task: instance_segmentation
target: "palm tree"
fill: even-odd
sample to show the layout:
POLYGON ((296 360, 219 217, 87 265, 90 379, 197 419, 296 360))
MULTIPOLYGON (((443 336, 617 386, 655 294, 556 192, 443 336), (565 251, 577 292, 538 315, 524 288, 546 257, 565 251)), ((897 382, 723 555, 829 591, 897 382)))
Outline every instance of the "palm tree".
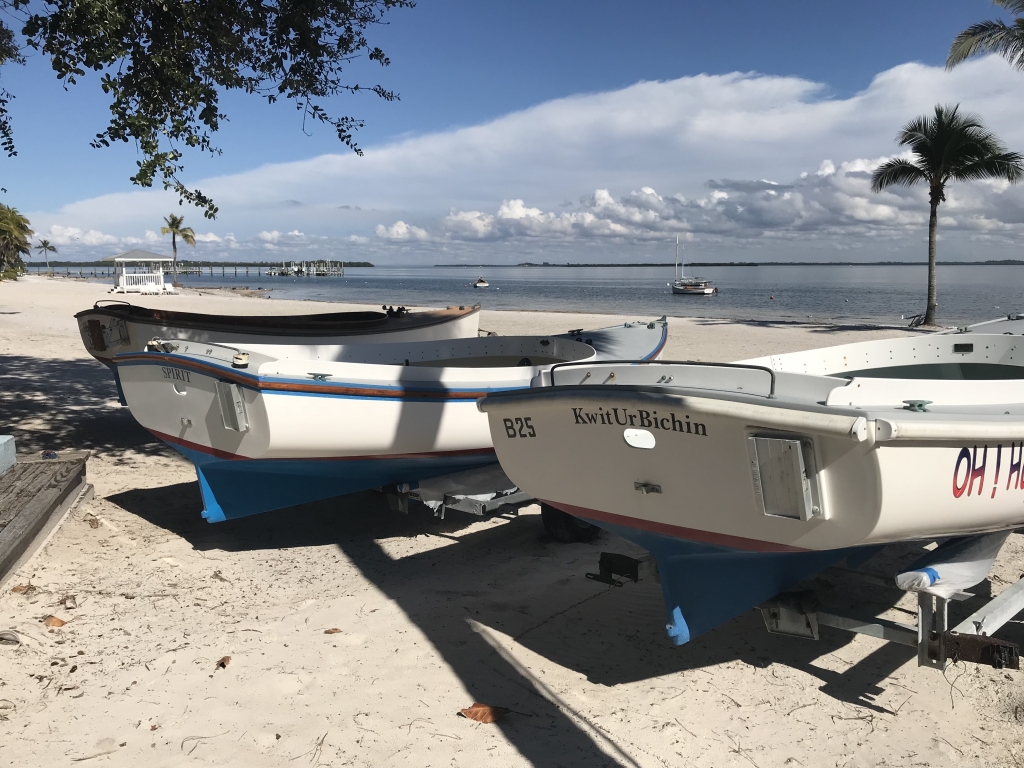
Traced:
POLYGON ((912 186, 922 181, 929 186, 930 212, 928 242, 928 294, 924 325, 934 325, 937 305, 936 290, 936 242, 938 205, 945 200, 945 186, 952 181, 969 181, 985 179, 1004 179, 1014 184, 1024 173, 1024 159, 1020 154, 1008 151, 998 138, 982 125, 979 116, 959 112, 959 106, 936 105, 934 117, 924 116, 915 118, 904 126, 897 138, 898 145, 909 147, 913 155, 912 160, 897 158, 885 162, 874 171, 872 178, 872 191, 879 192, 890 186, 912 186))
POLYGON ((52 252, 56 254, 58 249, 50 243, 49 239, 41 239, 35 247, 36 251, 43 255, 46 262, 47 272, 49 275, 50 271, 48 261, 48 253, 52 252))
POLYGON ((34 233, 27 218, 22 215, 14 208, 0 204, 0 272, 24 267, 21 256, 30 254, 30 238, 34 233))
POLYGON ((182 227, 183 221, 183 216, 179 216, 172 214, 164 218, 166 226, 161 228, 161 235, 172 234, 172 242, 173 260, 172 264, 173 278, 173 285, 178 288, 179 284, 177 278, 177 255, 176 240, 179 235, 186 244, 194 247, 196 243, 195 234, 192 228, 188 227, 186 228, 182 227))
POLYGON ((1017 17, 1010 25, 998 20, 982 21, 967 28, 956 37, 950 49, 946 64, 946 69, 951 69, 970 57, 985 53, 997 53, 1019 69, 1024 70, 1024 17, 1024 0, 993 0, 994 4, 1005 9, 1017 17))

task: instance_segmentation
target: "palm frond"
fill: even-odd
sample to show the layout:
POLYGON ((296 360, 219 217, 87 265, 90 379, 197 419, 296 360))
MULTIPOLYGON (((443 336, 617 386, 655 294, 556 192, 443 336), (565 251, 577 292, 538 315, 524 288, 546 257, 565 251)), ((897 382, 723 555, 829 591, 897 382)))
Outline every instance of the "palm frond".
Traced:
POLYGON ((993 4, 1002 7, 1014 15, 1024 15, 1024 0, 993 0, 993 4))
POLYGON ((885 162, 872 173, 872 190, 877 193, 890 186, 911 186, 919 182, 929 180, 927 175, 920 167, 902 157, 885 162))
POLYGON ((1004 152, 997 154, 987 155, 959 166, 950 173, 949 178, 959 181, 970 181, 988 179, 1002 179, 1014 183, 1024 177, 1024 156, 1014 152, 1004 152))
MULTIPOLYGON (((1024 20, 1016 19, 1013 25, 1009 26, 1001 21, 983 21, 969 27, 958 35, 951 46, 945 67, 950 70, 970 57, 985 53, 997 53, 1019 69, 1024 69, 1024 20)), ((1013 0, 1015 4, 1021 5, 1024 12, 1024 2, 1013 0)))

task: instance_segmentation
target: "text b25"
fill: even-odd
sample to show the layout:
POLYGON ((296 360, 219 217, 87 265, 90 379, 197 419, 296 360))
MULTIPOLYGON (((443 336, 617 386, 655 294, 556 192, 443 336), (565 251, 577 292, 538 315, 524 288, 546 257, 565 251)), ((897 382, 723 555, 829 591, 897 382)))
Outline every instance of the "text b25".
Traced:
POLYGON ((523 438, 531 438, 536 437, 536 432, 531 421, 531 417, 518 417, 514 418, 503 418, 503 424, 508 438, 514 438, 518 437, 523 438))

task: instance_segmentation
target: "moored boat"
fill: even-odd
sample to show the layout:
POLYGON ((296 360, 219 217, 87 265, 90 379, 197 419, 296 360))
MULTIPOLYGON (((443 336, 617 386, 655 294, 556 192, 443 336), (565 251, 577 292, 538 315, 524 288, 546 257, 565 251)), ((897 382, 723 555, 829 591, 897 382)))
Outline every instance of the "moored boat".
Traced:
POLYGON ((1009 336, 963 334, 955 336, 924 336, 860 343, 726 364, 656 363, 634 366, 590 362, 555 366, 530 390, 490 394, 482 401, 501 466, 517 486, 563 512, 620 534, 648 549, 658 562, 672 640, 682 644, 844 558, 867 558, 885 543, 1004 530, 1024 524, 1024 342, 1009 336), (529 419, 535 433, 525 438, 505 427, 514 419, 529 419), (558 470, 560 456, 573 456, 572 472, 558 470))
MULTIPOLYGON (((195 463, 205 506, 203 514, 211 523, 395 483, 410 483, 495 462, 487 420, 476 409, 475 400, 491 392, 526 387, 539 372, 559 362, 620 358, 653 358, 659 355, 668 334, 665 318, 649 323, 628 323, 612 328, 546 337, 489 337, 425 342, 343 345, 317 360, 270 355, 267 350, 176 340, 156 340, 147 351, 118 354, 112 359, 129 408, 140 424, 195 463)), ((520 424, 525 435, 533 427, 520 424)))
POLYGON ((679 240, 677 235, 676 240, 675 271, 674 279, 670 286, 674 295, 688 295, 709 296, 718 292, 718 288, 713 285, 713 281, 701 277, 685 276, 685 264, 680 262, 679 253, 679 240))
POLYGON ((478 279, 474 283, 474 288, 489 288, 489 282, 482 277, 478 277, 478 279))
POLYGON ((407 310, 403 307, 382 307, 382 311, 360 311, 297 315, 216 315, 152 309, 123 302, 102 301, 75 315, 86 350, 100 362, 110 365, 115 353, 142 352, 150 340, 157 337, 197 342, 219 342, 258 350, 267 345, 274 355, 316 358, 324 347, 333 348, 340 344, 375 344, 394 341, 427 341, 474 337, 478 334, 480 305, 449 307, 443 310, 407 310))

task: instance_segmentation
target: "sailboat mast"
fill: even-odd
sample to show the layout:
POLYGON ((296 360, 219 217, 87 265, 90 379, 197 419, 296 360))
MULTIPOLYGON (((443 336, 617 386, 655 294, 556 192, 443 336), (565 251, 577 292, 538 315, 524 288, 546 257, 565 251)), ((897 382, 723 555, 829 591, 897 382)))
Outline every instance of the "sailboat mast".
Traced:
POLYGON ((678 280, 679 278, 679 244, 678 233, 676 236, 675 259, 675 279, 678 280))

